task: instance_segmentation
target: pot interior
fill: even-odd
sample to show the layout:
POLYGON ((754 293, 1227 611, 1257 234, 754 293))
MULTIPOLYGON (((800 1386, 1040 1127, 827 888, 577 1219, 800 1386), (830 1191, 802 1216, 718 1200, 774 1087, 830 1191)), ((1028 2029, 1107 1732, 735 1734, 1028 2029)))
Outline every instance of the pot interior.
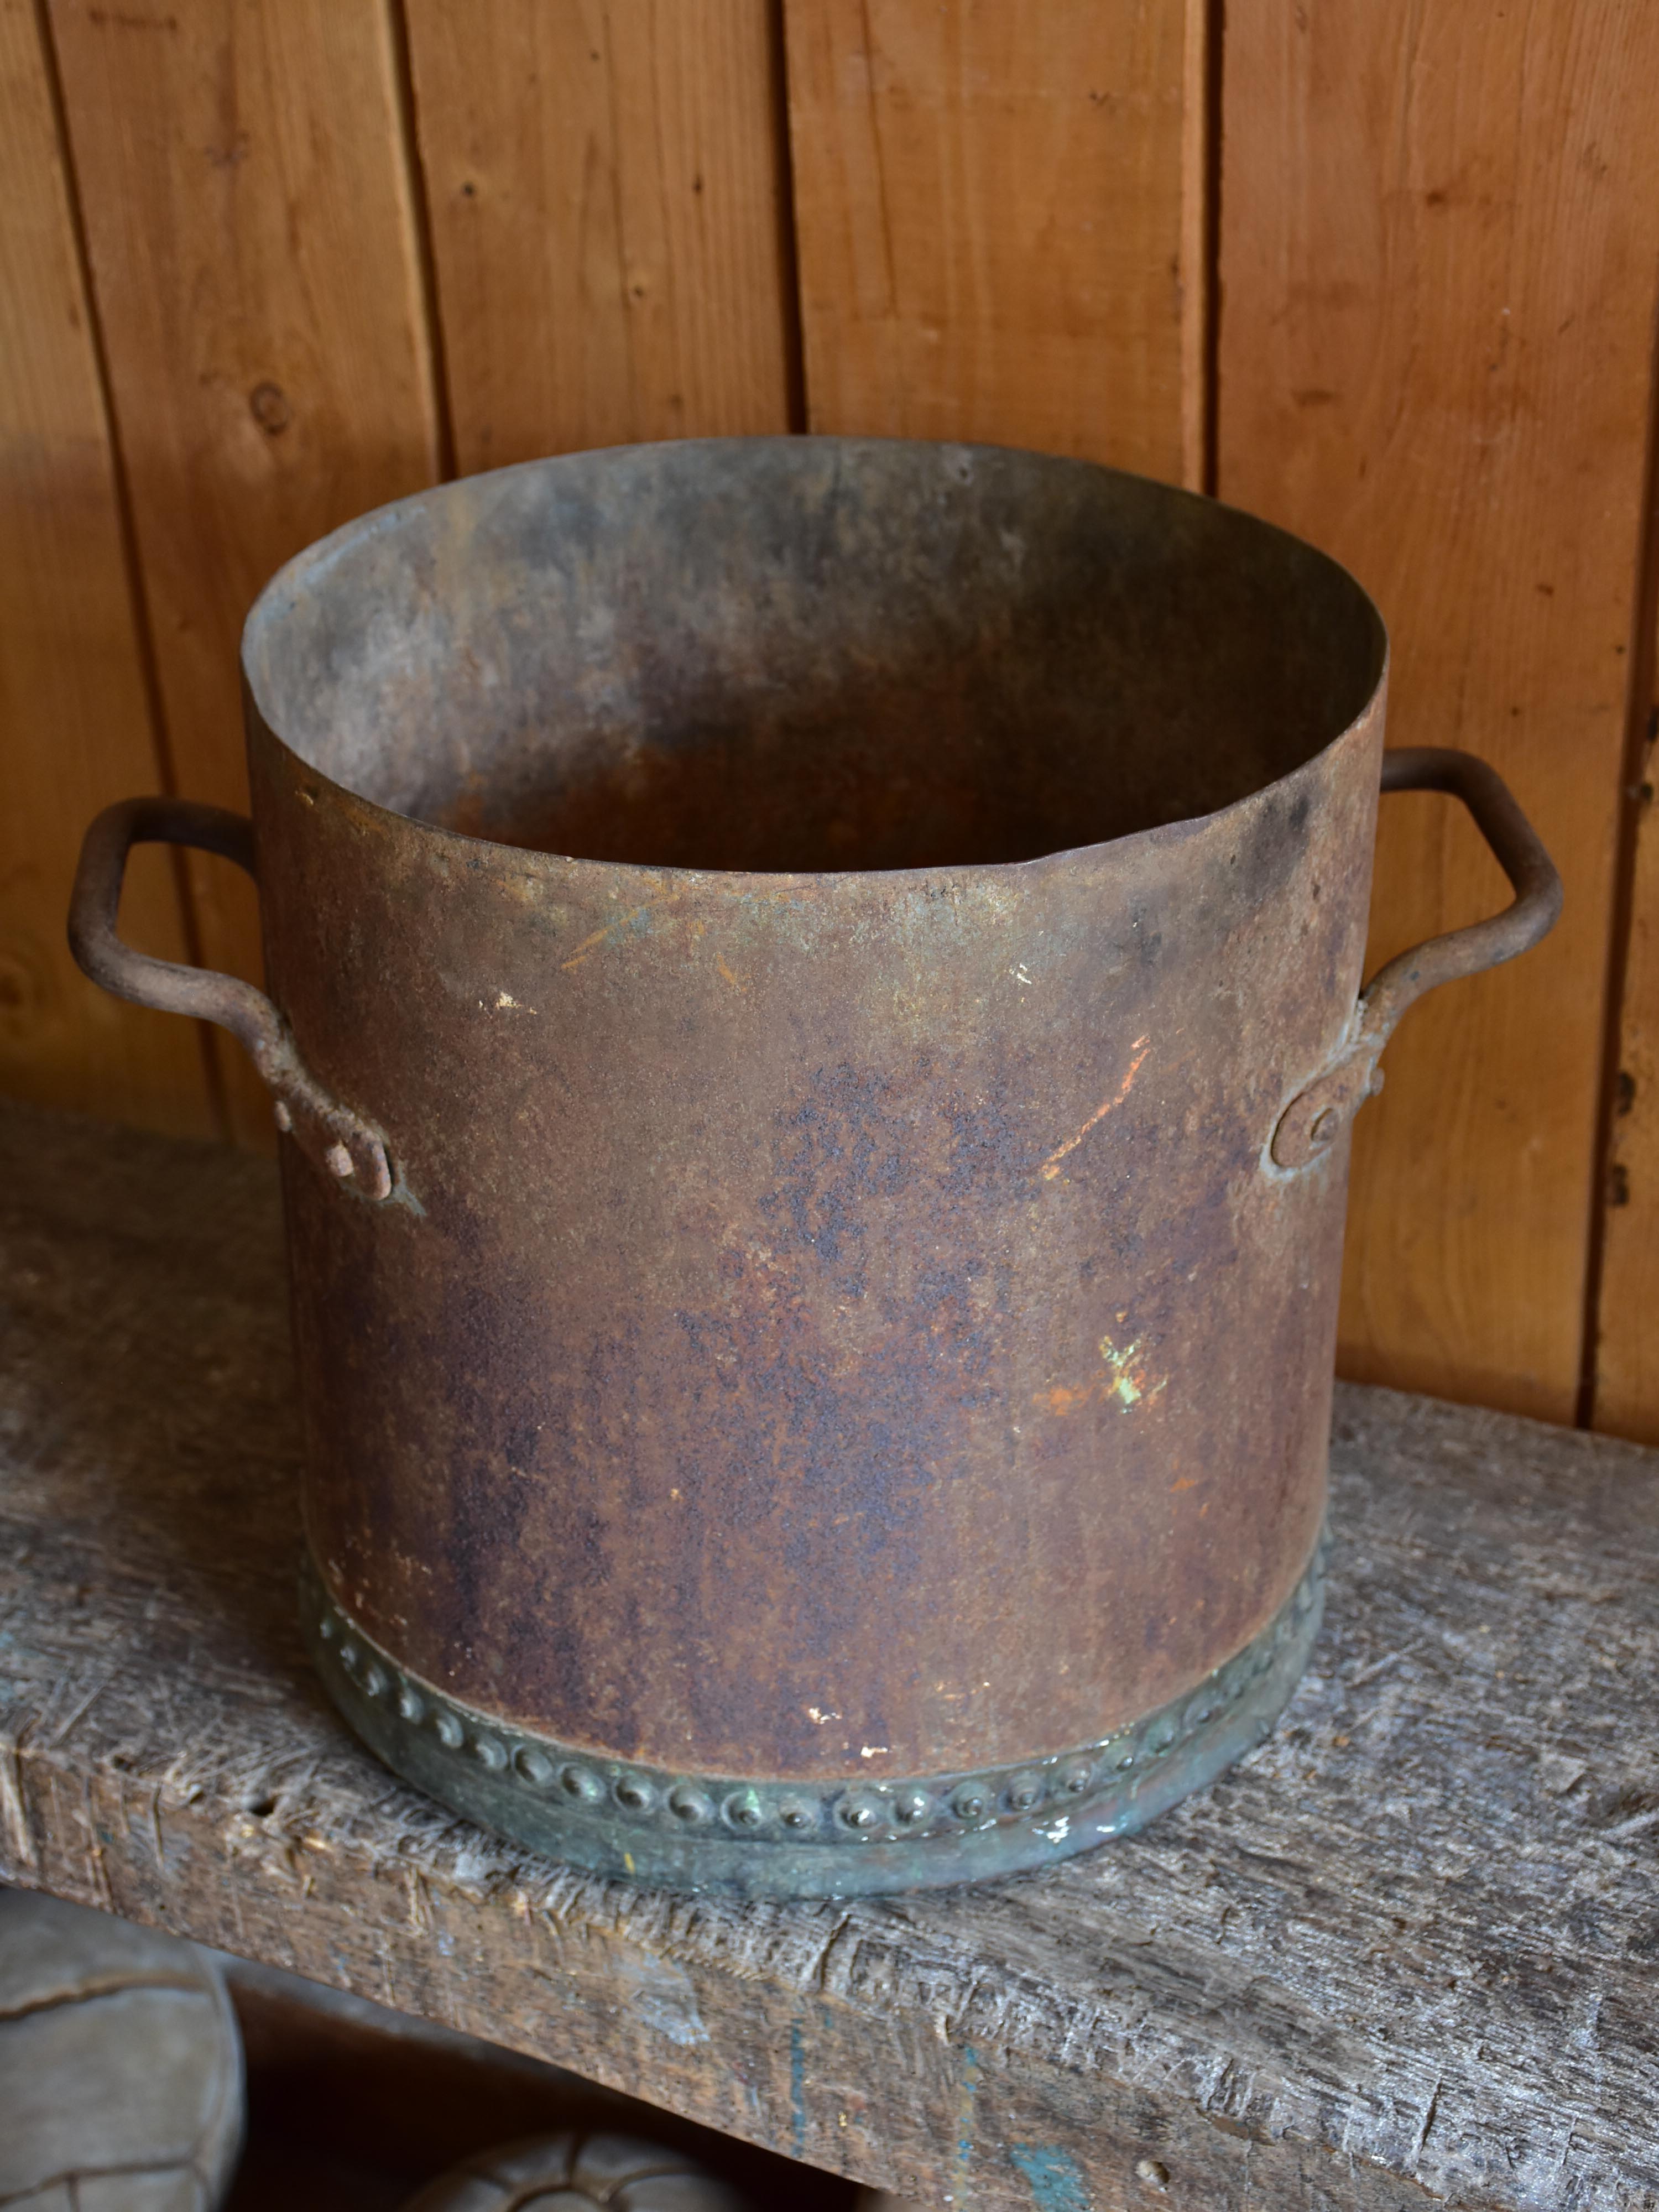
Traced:
POLYGON ((1334 562, 1269 526, 1183 492, 1088 464, 995 448, 794 437, 657 444, 544 460, 443 486, 351 524, 285 568, 249 617, 243 660, 255 702, 270 728, 318 771, 363 797, 410 817, 501 842, 597 860, 707 869, 808 872, 1018 861, 1216 811, 1301 766, 1360 714, 1379 683, 1386 647, 1381 621, 1360 587, 1334 562))

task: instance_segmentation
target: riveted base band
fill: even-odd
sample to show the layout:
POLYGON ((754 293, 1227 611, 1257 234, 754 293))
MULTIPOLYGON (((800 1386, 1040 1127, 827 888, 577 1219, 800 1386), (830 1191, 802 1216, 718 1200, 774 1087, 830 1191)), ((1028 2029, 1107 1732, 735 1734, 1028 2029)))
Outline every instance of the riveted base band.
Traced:
POLYGON ((1214 1778, 1267 1735, 1303 1672, 1322 1616, 1324 1538, 1290 1600, 1258 1637, 1188 1693, 1097 1743, 993 1768, 894 1782, 776 1783, 664 1770, 575 1749, 463 1705, 396 1663, 328 1597, 309 1559, 303 1572, 302 1621, 312 1655, 329 1694, 364 1741, 397 1773, 458 1812, 514 1840, 588 1871, 676 1889, 798 1898, 890 1893, 982 1879, 1049 1864, 1137 1829, 1214 1778))

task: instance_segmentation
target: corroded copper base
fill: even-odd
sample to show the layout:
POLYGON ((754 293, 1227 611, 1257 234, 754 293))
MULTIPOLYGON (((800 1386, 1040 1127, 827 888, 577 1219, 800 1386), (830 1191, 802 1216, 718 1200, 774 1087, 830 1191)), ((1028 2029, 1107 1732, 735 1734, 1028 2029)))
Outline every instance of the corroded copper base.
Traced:
POLYGON ((1303 1673, 1323 1613, 1322 1538, 1291 1598, 1263 1632, 1190 1692, 1102 1741, 1007 1766, 879 1784, 859 1777, 823 1785, 674 1772, 563 1745, 461 1705, 399 1666, 328 1596, 308 1559, 302 1580, 302 1625, 327 1692, 358 1734, 395 1772, 459 1813, 510 1838, 588 1871, 676 1889, 799 1898, 903 1891, 997 1876, 1052 1863, 1138 1828, 1217 1776, 1267 1735, 1303 1673))

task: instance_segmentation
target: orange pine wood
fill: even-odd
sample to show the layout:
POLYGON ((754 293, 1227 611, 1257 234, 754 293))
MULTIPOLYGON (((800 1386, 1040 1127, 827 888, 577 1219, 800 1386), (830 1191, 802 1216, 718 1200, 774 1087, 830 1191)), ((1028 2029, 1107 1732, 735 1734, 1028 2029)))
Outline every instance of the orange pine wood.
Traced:
MULTIPOLYGON (((107 802, 161 785, 124 551, 108 429, 39 27, 29 0, 0 0, 0 731, 4 731, 4 805, 0 807, 0 1087, 11 1094, 187 1134, 215 1130, 201 1036, 192 1025, 120 1004, 81 977, 68 954, 64 928, 76 856, 85 823, 107 802)), ((145 948, 175 959, 186 957, 176 879, 163 859, 137 855, 123 921, 145 948)))
MULTIPOLYGON (((1643 1443, 1659 1443, 1659 812, 1654 782, 1659 772, 1659 700, 1650 704, 1646 741, 1638 774, 1636 848, 1622 1000, 1618 1073, 1613 1099, 1601 1280, 1592 1419, 1594 1427, 1643 1443)), ((1650 678, 1659 656, 1650 638, 1646 673, 1650 678)))
MULTIPOLYGON (((1220 494, 1304 532, 1350 565, 1376 597, 1393 632, 1392 741, 1466 746, 1498 766, 1546 837, 1567 882, 1566 915, 1548 943, 1510 968, 1443 992, 1409 1016, 1387 1057, 1388 1091, 1359 1120, 1342 1320, 1342 1366, 1353 1376, 1570 1419, 1579 1370, 1613 860, 1659 251, 1659 139, 1652 130, 1659 12, 1630 0, 1597 7, 1548 0, 1527 9, 1422 8, 1407 0, 1334 0, 1334 5, 1230 9, 1224 69, 1218 416, 1220 494)), ((1504 891, 1474 835, 1449 803, 1418 797, 1384 803, 1372 957, 1489 910, 1504 891)))
POLYGON ((1171 480, 1198 483, 1203 463, 1204 9, 1186 0, 1137 0, 1108 9, 1094 0, 786 0, 790 112, 808 408, 814 429, 1003 441, 1103 459, 1171 480))
MULTIPOLYGON (((437 421, 392 26, 386 1, 128 0, 53 0, 50 10, 97 298, 172 754, 184 793, 234 807, 246 805, 236 646, 247 605, 281 562, 344 520, 430 482, 437 469, 437 421)), ((210 964, 258 974, 257 927, 252 894, 223 863, 191 866, 202 950, 210 964)), ((220 1041, 238 1133, 265 1139, 270 1105, 234 1043, 220 1041)))
POLYGON ((793 300, 788 295, 773 11, 763 0, 493 0, 487 9, 457 8, 451 0, 409 0, 410 44, 459 467, 471 471, 552 452, 663 437, 771 433, 789 428, 788 360, 793 300))

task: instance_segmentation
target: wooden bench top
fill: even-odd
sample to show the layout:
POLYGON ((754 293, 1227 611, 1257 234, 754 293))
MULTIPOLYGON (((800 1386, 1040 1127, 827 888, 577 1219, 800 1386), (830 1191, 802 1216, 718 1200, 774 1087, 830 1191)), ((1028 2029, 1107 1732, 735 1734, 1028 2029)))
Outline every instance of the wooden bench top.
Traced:
POLYGON ((1330 1607, 1311 1671, 1273 1739, 1222 1783, 1133 1838, 1050 1872, 972 1890, 839 1905, 740 1904, 638 1891, 577 1875, 475 1830, 392 1779, 345 1733, 302 1660, 295 1620, 297 1452, 274 1176, 248 1158, 4 1107, 0 1122, 0 1879, 40 1886, 535 2053, 717 2127, 930 2203, 1052 2211, 1309 2212, 1437 2205, 1653 2212, 1659 2204, 1659 1454, 1498 1415, 1351 1387, 1337 1401, 1330 1607))

